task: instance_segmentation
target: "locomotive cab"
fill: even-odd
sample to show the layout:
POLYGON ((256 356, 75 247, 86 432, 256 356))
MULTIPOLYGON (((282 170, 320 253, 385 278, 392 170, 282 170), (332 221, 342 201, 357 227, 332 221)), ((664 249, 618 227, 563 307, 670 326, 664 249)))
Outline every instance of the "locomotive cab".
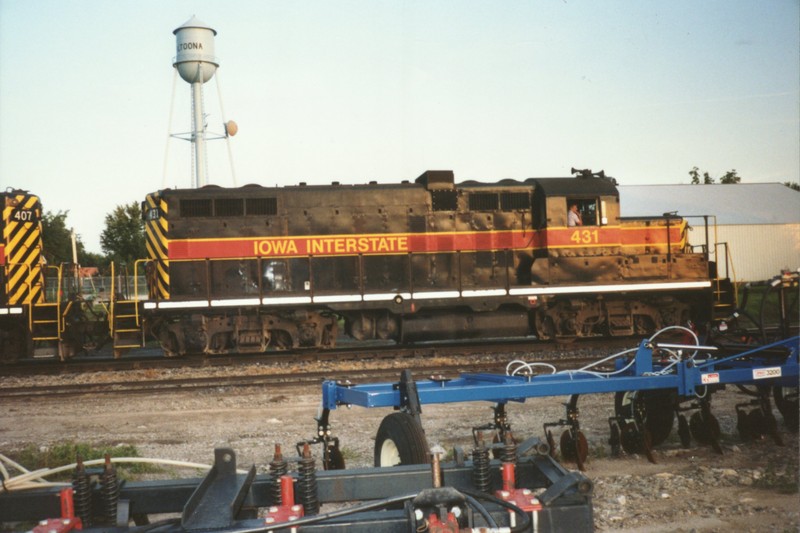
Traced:
POLYGON ((596 176, 582 177, 574 178, 546 178, 530 180, 535 184, 534 205, 540 209, 544 209, 544 214, 542 227, 568 227, 568 212, 570 204, 577 204, 580 215, 584 226, 604 226, 618 224, 620 216, 619 203, 619 195, 614 180, 610 178, 596 176))

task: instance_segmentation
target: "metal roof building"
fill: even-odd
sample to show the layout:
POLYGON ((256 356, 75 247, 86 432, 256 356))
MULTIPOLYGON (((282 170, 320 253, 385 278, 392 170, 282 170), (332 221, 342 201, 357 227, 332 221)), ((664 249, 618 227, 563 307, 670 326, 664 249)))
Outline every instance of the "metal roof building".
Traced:
MULTIPOLYGON (((710 239, 714 241, 714 228, 717 242, 727 243, 732 266, 731 277, 738 281, 755 281, 769 279, 784 269, 794 270, 800 267, 800 193, 778 183, 758 183, 727 185, 619 185, 622 217, 645 216, 670 212, 686 217, 694 228, 690 235, 690 244, 704 245, 703 218, 694 218, 701 215, 711 215, 710 224, 717 224, 710 231, 710 239)), ((721 256, 718 260, 721 264, 725 260, 721 256)))

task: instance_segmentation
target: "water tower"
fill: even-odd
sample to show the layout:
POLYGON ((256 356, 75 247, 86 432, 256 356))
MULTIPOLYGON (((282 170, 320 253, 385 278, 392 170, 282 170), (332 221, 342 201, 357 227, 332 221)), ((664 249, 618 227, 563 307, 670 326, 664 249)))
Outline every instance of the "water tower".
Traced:
POLYGON ((193 147, 195 163, 195 175, 193 179, 193 187, 201 187, 207 184, 207 165, 205 149, 206 136, 203 103, 202 86, 213 77, 219 64, 214 54, 214 38, 216 31, 194 16, 172 32, 176 35, 177 54, 173 65, 177 70, 183 80, 191 84, 192 92, 192 130, 190 138, 193 147))

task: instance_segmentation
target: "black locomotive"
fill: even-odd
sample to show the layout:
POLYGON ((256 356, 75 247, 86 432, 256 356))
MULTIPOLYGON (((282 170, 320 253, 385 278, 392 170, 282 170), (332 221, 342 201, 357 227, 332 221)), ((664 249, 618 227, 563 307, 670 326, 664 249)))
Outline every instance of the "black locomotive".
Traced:
POLYGON ((691 320, 702 323, 711 319, 714 282, 707 246, 694 252, 687 242, 688 221, 674 215, 621 219, 616 182, 602 173, 579 171, 576 177, 455 183, 452 171, 427 171, 412 183, 312 186, 269 188, 253 185, 236 188, 167 189, 148 195, 143 205, 149 257, 136 267, 148 274, 149 300, 119 302, 127 318, 115 319, 115 346, 119 349, 137 345, 147 334, 157 337, 168 354, 242 352, 301 347, 324 348, 334 346, 341 326, 354 340, 389 339, 402 343, 431 340, 534 335, 540 339, 639 335, 691 320), (570 226, 568 209, 578 213, 580 225, 570 226))

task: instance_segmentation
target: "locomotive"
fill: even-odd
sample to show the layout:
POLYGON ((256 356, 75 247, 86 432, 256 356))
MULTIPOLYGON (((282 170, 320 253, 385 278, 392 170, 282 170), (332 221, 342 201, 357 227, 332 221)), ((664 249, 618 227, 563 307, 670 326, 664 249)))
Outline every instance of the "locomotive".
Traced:
POLYGON ((10 188, 0 193, 0 207, 2 211, 0 218, 0 270, 0 363, 13 362, 20 358, 67 359, 109 338, 107 303, 99 301, 95 303, 83 299, 77 286, 77 264, 50 265, 45 261, 42 228, 42 205, 38 196, 25 190, 10 188), (92 308, 97 303, 98 311, 92 308))
MULTIPOLYGON (((33 304, 42 304, 44 300, 44 274, 42 266, 41 218, 42 212, 41 203, 38 197, 23 190, 9 189, 0 193, 2 213, 0 221, 0 289, 0 358, 5 359, 5 354, 30 352, 32 348, 32 337, 29 326, 32 322, 31 312, 33 304)), ((50 331, 42 334, 48 336, 54 333, 50 331)))
MULTIPOLYGON (((236 188, 165 189, 147 195, 142 205, 148 257, 135 261, 134 279, 146 278, 147 297, 113 289, 102 320, 112 339, 115 356, 156 339, 167 355, 263 352, 274 349, 331 349, 343 333, 356 341, 383 340, 402 344, 438 340, 534 336, 541 340, 570 341, 580 337, 645 335, 666 326, 692 321, 704 325, 712 319, 720 283, 707 245, 694 250, 687 242, 688 221, 674 213, 642 218, 621 218, 617 182, 602 172, 576 171, 573 177, 455 183, 453 171, 434 170, 402 183, 351 185, 264 187, 255 184, 236 188), (582 225, 570 227, 567 212, 576 205, 582 225)), ((0 303, 0 358, 6 361, 32 355, 68 358, 80 350, 87 314, 68 301, 45 301, 43 268, 55 269, 61 286, 61 269, 41 261, 41 206, 38 197, 20 190, 4 193, 3 238, 0 255, 3 294, 0 303)))
POLYGON ((159 340, 167 354, 246 352, 291 348, 328 348, 334 346, 341 327, 348 336, 358 341, 377 339, 408 343, 441 339, 535 336, 539 339, 571 340, 578 337, 643 335, 671 324, 709 321, 713 313, 714 284, 707 246, 696 252, 687 245, 688 221, 670 214, 648 218, 622 219, 616 182, 601 172, 577 171, 575 177, 455 183, 453 171, 426 171, 412 183, 314 186, 304 185, 270 188, 253 185, 236 188, 167 189, 147 195, 143 208, 149 257, 138 266, 146 272, 150 298, 141 304, 141 328, 159 340), (568 226, 568 206, 575 204, 583 225, 568 226))

